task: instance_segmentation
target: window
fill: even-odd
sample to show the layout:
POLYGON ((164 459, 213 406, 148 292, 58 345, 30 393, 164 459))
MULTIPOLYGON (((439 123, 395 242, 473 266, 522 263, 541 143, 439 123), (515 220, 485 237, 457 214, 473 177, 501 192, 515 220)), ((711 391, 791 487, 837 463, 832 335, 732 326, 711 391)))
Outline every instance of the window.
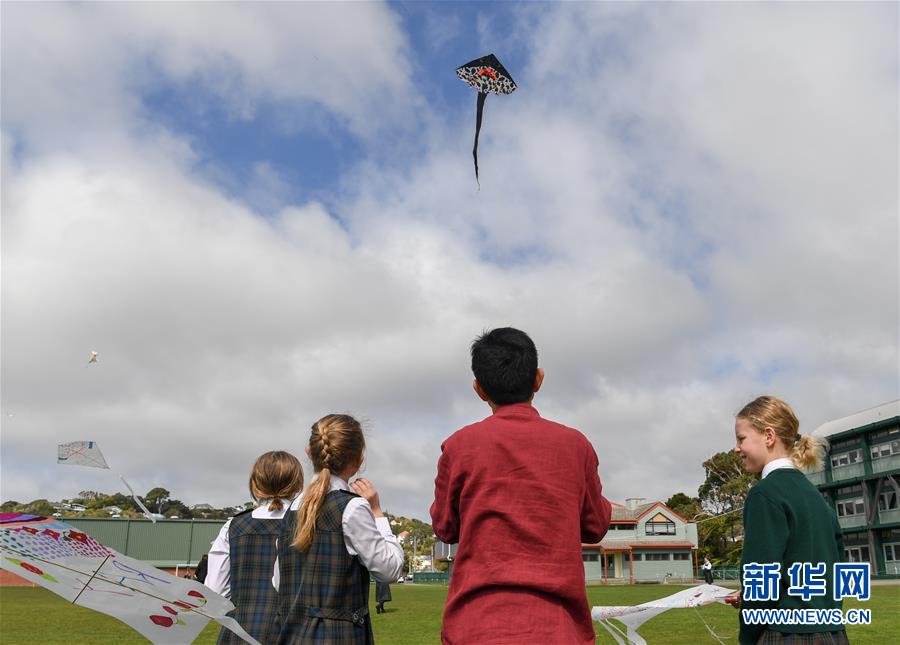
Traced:
POLYGON ((871 447, 871 454, 873 460, 900 454, 900 440, 893 440, 893 441, 877 444, 871 447))
POLYGON ((672 558, 670 553, 648 553, 644 555, 647 561, 668 561, 672 558))
POLYGON ((656 515, 648 520, 645 525, 645 531, 647 535, 674 535, 676 532, 675 527, 675 523, 662 513, 657 513, 656 515))
POLYGON ((583 553, 583 561, 586 562, 594 562, 598 561, 598 554, 596 553, 583 553))
POLYGON ((609 528, 610 531, 631 531, 635 529, 635 525, 631 524, 611 524, 609 528))
POLYGON ((640 561, 644 558, 642 553, 634 553, 632 554, 633 558, 633 561, 640 561))
POLYGON ((878 501, 878 509, 882 511, 891 510, 898 508, 898 499, 896 491, 891 490, 880 493, 878 501))
POLYGON ((837 516, 842 517, 864 515, 865 511, 865 507, 862 498, 856 498, 854 499, 837 501, 837 516))
POLYGON ((879 431, 868 435, 869 440, 872 441, 876 439, 893 436, 894 435, 900 434, 900 427, 896 427, 879 431))
POLYGON ((836 489, 835 494, 838 497, 862 493, 862 488, 861 484, 855 484, 855 485, 840 487, 836 489))
POLYGON ((884 548, 885 561, 896 561, 900 560, 900 544, 885 544, 884 548))
POLYGON ((841 451, 845 449, 854 448, 858 447, 859 443, 859 438, 852 438, 847 440, 838 442, 831 443, 830 446, 831 451, 834 452, 841 451))
POLYGON ((674 553, 672 559, 674 560, 689 561, 690 559, 690 554, 688 553, 674 553))
POLYGON ((832 467, 837 467, 849 465, 861 462, 862 460, 860 449, 855 449, 843 453, 832 455, 831 462, 832 467))

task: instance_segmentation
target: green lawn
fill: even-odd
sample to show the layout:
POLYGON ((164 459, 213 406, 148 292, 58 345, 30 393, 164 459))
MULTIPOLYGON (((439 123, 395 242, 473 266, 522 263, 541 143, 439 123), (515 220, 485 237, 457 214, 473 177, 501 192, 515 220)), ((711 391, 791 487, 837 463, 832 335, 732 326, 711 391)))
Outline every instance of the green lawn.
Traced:
MULTIPOLYGON (((143 638, 125 625, 111 618, 70 604, 42 588, 0 588, 0 644, 7 645, 32 643, 76 645, 146 643, 143 638)), ((386 645, 426 645, 439 642, 441 612, 448 588, 440 585, 393 585, 392 590, 394 601, 386 605, 387 614, 372 615, 376 640, 386 645)), ((737 613, 732 607, 717 604, 694 610, 671 610, 645 623, 639 631, 650 644, 716 644, 698 615, 729 645, 737 645, 737 613)), ((853 645, 881 645, 893 642, 900 630, 900 586, 875 586, 871 600, 865 603, 845 602, 845 609, 861 605, 872 610, 873 625, 869 626, 848 626, 848 635, 853 645)), ((676 585, 635 585, 631 586, 592 586, 587 589, 590 605, 631 605, 668 595, 684 588, 676 585)), ((219 626, 211 624, 194 643, 211 645, 215 642, 219 626)), ((615 643, 602 627, 595 626, 599 643, 610 645, 615 643)))

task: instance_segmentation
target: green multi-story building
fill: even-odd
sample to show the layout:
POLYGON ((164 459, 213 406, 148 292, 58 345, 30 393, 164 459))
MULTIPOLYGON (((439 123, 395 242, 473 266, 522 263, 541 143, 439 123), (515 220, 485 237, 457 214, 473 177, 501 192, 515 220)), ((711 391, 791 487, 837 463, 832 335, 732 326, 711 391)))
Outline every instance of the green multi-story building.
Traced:
POLYGON ((813 435, 827 439, 829 446, 823 469, 806 474, 835 509, 843 532, 845 560, 852 562, 871 562, 873 575, 880 577, 900 577, 900 399, 824 424, 814 431, 813 435))

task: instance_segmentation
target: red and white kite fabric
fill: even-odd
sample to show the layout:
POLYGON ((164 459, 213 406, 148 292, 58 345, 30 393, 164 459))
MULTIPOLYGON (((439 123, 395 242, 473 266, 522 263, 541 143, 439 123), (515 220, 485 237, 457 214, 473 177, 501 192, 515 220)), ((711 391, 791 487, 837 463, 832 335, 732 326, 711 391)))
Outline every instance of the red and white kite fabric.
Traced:
POLYGON ((249 643, 259 645, 234 619, 225 615, 235 607, 231 602, 198 582, 173 576, 107 547, 71 525, 45 517, 12 513, 0 513, 0 566, 53 592, 71 602, 117 618, 139 632, 153 643, 174 645, 192 642, 211 620, 215 620, 249 643))
MULTIPOLYGON (((693 608, 718 602, 724 604, 727 596, 734 592, 729 589, 715 585, 702 584, 668 596, 635 606, 593 606, 591 612, 592 619, 602 625, 620 645, 627 643, 631 645, 646 645, 646 641, 636 631, 644 622, 670 609, 693 608), (608 620, 615 619, 625 625, 628 630, 625 634, 608 620)), ((720 637, 714 633, 704 621, 708 631, 717 641, 722 642, 720 637)))

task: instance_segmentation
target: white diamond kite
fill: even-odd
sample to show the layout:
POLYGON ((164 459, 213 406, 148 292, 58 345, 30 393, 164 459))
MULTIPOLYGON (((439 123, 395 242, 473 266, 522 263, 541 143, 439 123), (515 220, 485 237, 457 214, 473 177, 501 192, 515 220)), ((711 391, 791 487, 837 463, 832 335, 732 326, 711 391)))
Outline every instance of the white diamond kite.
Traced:
POLYGON ((92 441, 78 441, 58 445, 58 464, 77 465, 93 467, 105 469, 110 469, 102 453, 96 443, 92 441))
MULTIPOLYGON (((58 464, 75 465, 105 469, 110 469, 96 442, 92 441, 78 441, 58 445, 58 464)), ((123 476, 119 475, 120 479, 130 492, 132 497, 148 519, 155 523, 156 519, 135 493, 133 489, 123 476)))

